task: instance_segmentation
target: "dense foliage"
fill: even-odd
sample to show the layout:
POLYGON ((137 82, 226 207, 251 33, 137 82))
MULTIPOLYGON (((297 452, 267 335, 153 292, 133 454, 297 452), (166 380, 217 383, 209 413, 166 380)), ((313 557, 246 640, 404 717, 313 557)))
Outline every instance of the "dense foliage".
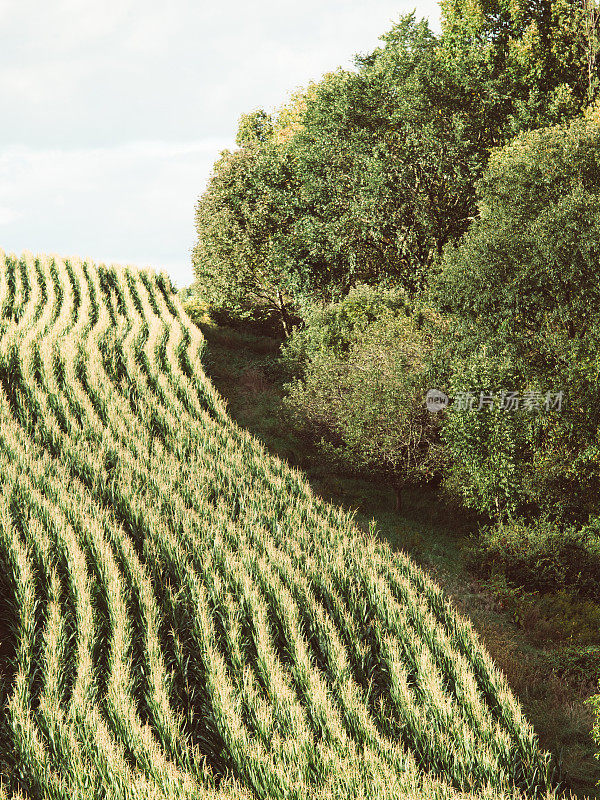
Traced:
POLYGON ((307 310, 307 325, 292 336, 284 351, 284 358, 296 369, 297 377, 290 386, 286 406, 291 424, 317 442, 322 455, 337 468, 353 474, 376 476, 387 482, 395 494, 397 510, 401 505, 402 489, 406 486, 428 483, 439 474, 441 467, 438 419, 425 408, 424 397, 429 384, 428 356, 432 348, 431 339, 436 320, 434 315, 411 311, 402 293, 358 287, 340 301, 324 308, 307 310))
POLYGON ((196 209, 197 242, 193 256, 198 294, 239 316, 276 312, 286 333, 290 327, 289 307, 306 295, 332 299, 360 283, 398 285, 413 293, 423 288, 446 243, 459 239, 476 213, 475 184, 486 165, 491 148, 505 143, 521 130, 573 118, 596 91, 586 66, 591 46, 581 29, 585 18, 581 2, 532 3, 465 4, 447 1, 443 5, 442 36, 435 36, 425 22, 406 15, 382 38, 382 45, 369 54, 356 58, 356 70, 337 70, 293 97, 290 103, 271 116, 262 110, 241 116, 235 152, 224 152, 196 209))
POLYGON ((545 516, 530 523, 517 519, 509 519, 483 528, 472 553, 479 573, 487 576, 502 575, 515 587, 526 587, 529 592, 565 592, 593 600, 597 598, 600 569, 600 520, 594 519, 584 526, 561 526, 545 516))
POLYGON ((600 509, 600 290, 597 277, 600 257, 600 115, 594 108, 585 117, 568 126, 559 126, 525 134, 494 154, 480 186, 480 216, 458 246, 448 248, 435 290, 442 308, 455 316, 456 355, 449 381, 452 393, 471 391, 499 396, 500 390, 537 393, 537 406, 522 401, 520 409, 510 412, 487 406, 480 410, 460 409, 458 403, 448 414, 445 432, 458 481, 468 502, 486 511, 540 509, 580 522, 600 509), (563 391, 562 408, 546 410, 545 393, 563 391))
POLYGON ((593 11, 593 4, 584 0, 468 0, 441 0, 443 37, 447 57, 465 80, 465 89, 472 97, 472 112, 478 116, 480 130, 497 145, 523 130, 561 122, 573 116, 594 98, 598 85, 596 58, 598 47, 597 32, 586 24, 593 11))
POLYGON ((294 277, 286 251, 296 203, 289 191, 290 170, 289 159, 274 143, 248 139, 244 148, 232 153, 225 150, 215 167, 210 186, 199 202, 196 211, 196 223, 201 233, 193 253, 196 281, 195 291, 218 312, 224 310, 241 319, 248 316, 267 319, 275 313, 287 331, 288 323, 287 303, 294 286, 294 277))

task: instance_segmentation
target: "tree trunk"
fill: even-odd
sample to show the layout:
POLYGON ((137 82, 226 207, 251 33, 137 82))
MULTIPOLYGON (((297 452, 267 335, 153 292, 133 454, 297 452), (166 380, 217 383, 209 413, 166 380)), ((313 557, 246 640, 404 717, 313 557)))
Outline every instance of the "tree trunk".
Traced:
POLYGON ((281 316, 281 320, 284 333, 284 337, 287 339, 291 332, 290 317, 284 302, 282 294, 279 290, 278 292, 279 309, 281 316))
POLYGON ((402 491, 403 487, 401 483, 395 483, 393 486, 395 502, 395 512, 399 514, 402 510, 402 491))

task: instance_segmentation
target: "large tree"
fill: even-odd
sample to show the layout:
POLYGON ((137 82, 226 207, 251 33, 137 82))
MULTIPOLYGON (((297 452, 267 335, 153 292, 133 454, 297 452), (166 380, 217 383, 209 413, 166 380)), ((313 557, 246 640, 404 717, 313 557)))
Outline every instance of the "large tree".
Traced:
POLYGON ((424 21, 418 22, 409 14, 382 38, 383 45, 367 57, 357 59, 357 70, 331 72, 271 117, 260 111, 242 118, 237 138, 238 150, 226 153, 215 166, 209 187, 198 203, 196 215, 198 242, 193 255, 198 287, 212 300, 241 307, 240 298, 267 297, 270 304, 279 295, 317 294, 330 300, 360 283, 388 282, 418 291, 446 241, 462 234, 474 209, 474 181, 486 157, 484 143, 476 141, 456 97, 452 74, 445 72, 437 40, 424 21))
POLYGON ((444 0, 442 37, 434 35, 425 22, 407 14, 381 38, 381 45, 368 55, 357 57, 355 70, 337 70, 293 96, 289 104, 270 117, 262 110, 241 118, 236 150, 217 162, 208 188, 196 207, 198 242, 193 255, 198 287, 209 299, 239 312, 256 301, 273 310, 287 326, 287 306, 305 294, 333 300, 360 283, 397 285, 415 294, 426 285, 446 243, 459 239, 477 213, 475 184, 485 168, 492 148, 505 143, 520 130, 570 118, 580 111, 588 93, 588 67, 594 72, 594 36, 580 27, 591 17, 582 2, 444 0))
POLYGON ((448 247, 435 289, 441 308, 452 315, 455 323, 454 336, 446 347, 454 351, 454 365, 448 384, 452 393, 465 392, 499 396, 502 390, 526 393, 564 392, 561 408, 545 411, 545 399, 536 408, 526 405, 502 411, 486 403, 481 409, 456 406, 450 410, 445 432, 463 493, 471 504, 489 512, 542 508, 578 521, 600 511, 600 288, 598 273, 600 258, 600 111, 597 107, 572 124, 557 126, 525 134, 494 154, 480 186, 480 216, 458 246, 448 247))
POLYGON ((445 57, 465 79, 472 96, 473 110, 485 115, 496 131, 497 144, 519 131, 563 121, 571 117, 592 100, 597 88, 597 67, 595 56, 598 48, 595 3, 590 0, 441 0, 442 29, 445 57))
POLYGON ((290 186, 294 179, 287 150, 273 140, 273 122, 263 111, 241 117, 237 139, 238 149, 232 152, 225 150, 215 165, 208 188, 198 201, 195 218, 198 237, 192 256, 196 282, 194 288, 214 311, 224 309, 240 318, 249 315, 277 316, 285 333, 289 333, 290 319, 288 308, 294 285, 294 275, 286 255, 289 232, 297 215, 295 195, 290 186))
POLYGON ((363 281, 372 284, 382 281, 417 291, 426 283, 428 272, 448 240, 463 233, 474 210, 473 182, 485 155, 466 129, 468 124, 454 95, 453 77, 447 73, 439 56, 439 43, 425 21, 417 22, 413 15, 407 15, 382 38, 382 45, 368 56, 357 58, 357 71, 339 71, 318 86, 306 106, 302 125, 292 144, 301 195, 305 202, 306 213, 296 231, 311 259, 309 271, 316 289, 330 285, 343 292, 363 281))

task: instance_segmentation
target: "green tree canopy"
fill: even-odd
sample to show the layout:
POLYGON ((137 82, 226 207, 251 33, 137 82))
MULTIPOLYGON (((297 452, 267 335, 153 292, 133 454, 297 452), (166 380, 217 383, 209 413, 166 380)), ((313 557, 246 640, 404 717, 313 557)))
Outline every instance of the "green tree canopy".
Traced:
POLYGON ((491 150, 525 129, 572 118, 583 108, 587 90, 586 36, 581 26, 586 19, 583 0, 542 1, 500 0, 496 2, 444 0, 442 36, 437 36, 412 14, 400 18, 373 52, 355 59, 355 70, 337 70, 292 96, 289 103, 270 116, 263 109, 242 116, 236 140, 239 150, 222 156, 195 213, 198 241, 193 255, 198 288, 208 298, 237 312, 257 301, 275 310, 287 326, 284 309, 306 295, 333 301, 361 283, 400 286, 414 295, 426 286, 446 244, 459 239, 477 213, 475 185, 486 166, 491 150))
POLYGON ((293 178, 290 161, 285 150, 273 141, 271 124, 263 113, 242 117, 237 140, 244 145, 234 152, 225 150, 215 165, 208 188, 198 201, 195 218, 198 237, 192 256, 195 276, 195 290, 217 311, 224 309, 238 317, 262 315, 279 317, 285 333, 290 332, 288 307, 294 287, 294 275, 286 255, 286 239, 295 217, 295 197, 288 187, 293 178))
POLYGON ((358 61, 356 71, 337 70, 297 95, 273 117, 260 110, 241 117, 237 140, 239 151, 226 155, 216 164, 208 189, 197 205, 198 243, 193 254, 198 286, 216 299, 220 287, 227 291, 222 300, 231 305, 234 294, 264 292, 265 280, 294 294, 311 293, 330 300, 360 283, 388 282, 414 292, 424 285, 428 271, 447 241, 463 233, 474 210, 474 181, 487 155, 468 129, 469 124, 447 83, 453 76, 445 74, 437 40, 424 21, 418 22, 409 14, 382 38, 383 46, 358 61))
POLYGON ((458 246, 448 246, 435 289, 439 304, 455 318, 454 365, 450 379, 451 390, 499 393, 501 389, 517 391, 564 391, 563 411, 548 413, 451 410, 445 430, 464 491, 471 504, 493 511, 503 507, 514 512, 519 504, 550 507, 576 519, 597 510, 600 491, 600 286, 597 275, 600 258, 600 121, 597 107, 575 122, 524 134, 494 154, 480 185, 480 216, 458 246))
POLYGON ((499 137, 504 140, 522 130, 559 122, 572 117, 587 102, 592 100, 597 88, 595 62, 592 66, 592 75, 587 74, 590 55, 597 51, 596 19, 590 30, 586 23, 590 18, 592 3, 586 0, 441 0, 442 32, 445 56, 467 81, 472 91, 474 107, 487 114, 499 137))

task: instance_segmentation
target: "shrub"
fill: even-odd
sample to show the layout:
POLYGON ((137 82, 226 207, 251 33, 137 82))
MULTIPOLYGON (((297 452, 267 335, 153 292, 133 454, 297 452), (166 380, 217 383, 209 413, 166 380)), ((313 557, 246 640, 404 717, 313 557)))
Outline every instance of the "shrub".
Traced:
POLYGON ((529 524, 522 519, 513 518, 482 528, 479 539, 471 554, 480 572, 485 575, 504 574, 512 584, 539 591, 564 591, 597 600, 600 577, 600 520, 596 519, 585 526, 562 526, 546 517, 543 517, 529 524))
POLYGON ((304 325, 296 330, 282 349, 282 359, 292 371, 301 374, 305 365, 319 355, 327 353, 338 358, 344 357, 349 351, 351 346, 372 323, 385 317, 391 318, 399 315, 411 313, 406 292, 400 288, 388 289, 378 286, 359 285, 338 301, 327 304, 305 301, 301 309, 304 325))
POLYGON ((371 319, 376 303, 369 309, 360 304, 353 306, 356 294, 341 303, 313 315, 306 329, 293 337, 288 350, 301 366, 301 376, 289 384, 285 407, 293 422, 314 442, 318 442, 322 454, 340 468, 359 475, 363 473, 386 480, 395 492, 397 509, 401 504, 401 493, 404 486, 425 482, 436 477, 440 469, 439 418, 426 409, 425 396, 430 384, 429 359, 435 327, 435 316, 430 312, 408 316, 404 305, 394 307, 382 302, 377 309, 378 318, 371 319))
POLYGON ((185 310, 189 316, 196 325, 205 324, 210 324, 211 322, 210 310, 208 304, 197 295, 193 294, 190 294, 181 300, 185 310))

